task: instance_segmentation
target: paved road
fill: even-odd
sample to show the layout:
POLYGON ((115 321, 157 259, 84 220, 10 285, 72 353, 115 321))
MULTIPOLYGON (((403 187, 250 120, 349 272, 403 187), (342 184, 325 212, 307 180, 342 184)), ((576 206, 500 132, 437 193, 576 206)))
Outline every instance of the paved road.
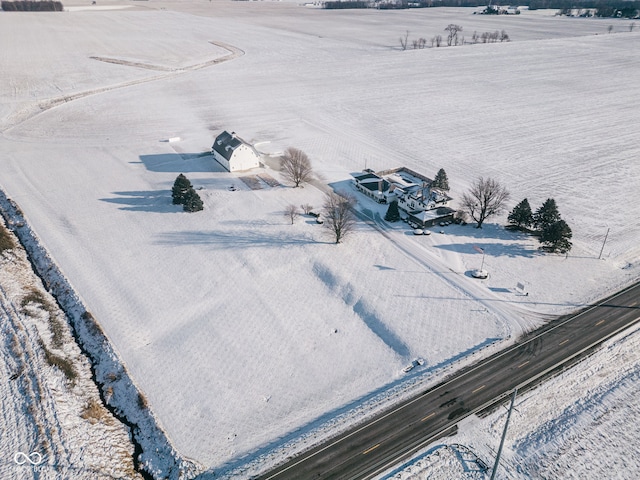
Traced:
POLYGON ((294 459, 259 478, 277 480, 346 479, 370 479, 433 441, 464 417, 483 409, 508 395, 515 387, 522 388, 549 372, 577 357, 612 336, 640 320, 640 283, 627 289, 573 317, 559 321, 498 354, 461 373, 447 382, 416 397, 363 425, 294 459))

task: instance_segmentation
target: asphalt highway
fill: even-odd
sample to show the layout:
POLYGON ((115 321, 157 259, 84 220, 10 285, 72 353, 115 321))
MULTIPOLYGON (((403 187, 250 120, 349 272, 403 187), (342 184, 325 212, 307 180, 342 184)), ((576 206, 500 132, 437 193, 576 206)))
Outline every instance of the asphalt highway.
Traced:
MULTIPOLYGON (((508 396, 516 387, 520 389, 577 358, 606 340, 640 320, 640 284, 636 284, 572 317, 557 321, 528 336, 520 342, 460 373, 442 384, 343 434, 305 453, 291 459, 286 463, 258 478, 262 480, 370 479, 406 458, 444 434, 466 416, 480 411, 508 396)), ((581 394, 577 385, 576 396, 581 394)))

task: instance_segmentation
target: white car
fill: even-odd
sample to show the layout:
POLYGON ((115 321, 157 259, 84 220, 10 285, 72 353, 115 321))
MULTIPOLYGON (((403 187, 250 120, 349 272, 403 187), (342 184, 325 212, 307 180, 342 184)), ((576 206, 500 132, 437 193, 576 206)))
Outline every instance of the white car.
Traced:
POLYGON ((417 228, 413 230, 413 234, 416 235, 423 235, 424 233, 425 232, 421 229, 417 228))
POLYGON ((412 361, 412 363, 404 367, 402 371, 405 373, 407 373, 413 369, 414 368, 418 366, 424 365, 425 361, 421 358, 417 358, 412 361))
POLYGON ((485 279, 488 278, 488 272, 485 270, 476 269, 471 271, 471 275, 475 278, 481 279, 485 279))

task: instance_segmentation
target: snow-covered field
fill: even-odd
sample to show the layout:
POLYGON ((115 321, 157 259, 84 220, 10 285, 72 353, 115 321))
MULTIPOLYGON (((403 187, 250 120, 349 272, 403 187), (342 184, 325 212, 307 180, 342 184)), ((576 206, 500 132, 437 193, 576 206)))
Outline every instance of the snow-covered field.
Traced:
MULTIPOLYGON (((541 323, 547 315, 567 312, 638 278, 640 269, 639 125, 640 65, 635 59, 640 33, 629 32, 628 21, 560 18, 543 11, 501 18, 470 15, 473 9, 431 9, 396 12, 366 11, 322 11, 287 2, 167 2, 150 0, 125 9, 82 9, 51 15, 1 14, 2 64, 0 119, 0 187, 22 207, 29 222, 101 325, 178 451, 207 469, 233 467, 371 398, 402 385, 402 367, 418 355, 428 361, 412 378, 434 383, 443 370, 467 362, 541 323), (553 196, 574 233, 574 248, 569 256, 540 255, 535 241, 490 222, 483 230, 452 225, 428 237, 412 237, 401 225, 373 227, 362 222, 344 245, 333 245, 321 226, 302 216, 291 226, 282 213, 287 203, 322 205, 321 187, 251 189, 204 154, 222 129, 233 130, 272 154, 292 145, 308 152, 323 183, 349 190, 349 173, 366 167, 380 169, 403 165, 431 176, 445 167, 456 199, 477 175, 494 176, 513 192, 513 205, 526 196, 534 207, 553 196), (513 42, 400 52, 398 39, 404 31, 429 38, 453 22, 461 24, 468 39, 472 33, 505 29, 513 42), (178 173, 186 173, 205 201, 205 211, 187 215, 171 204, 169 190, 178 173), (466 273, 482 260, 472 245, 484 247, 489 280, 473 282, 466 273), (601 260, 597 260, 607 229, 611 229, 601 260), (527 297, 515 293, 518 281, 526 285, 527 297)), ((380 207, 361 197, 359 207, 366 215, 380 212, 380 207)), ((123 1, 100 2, 102 6, 131 6, 123 1)))

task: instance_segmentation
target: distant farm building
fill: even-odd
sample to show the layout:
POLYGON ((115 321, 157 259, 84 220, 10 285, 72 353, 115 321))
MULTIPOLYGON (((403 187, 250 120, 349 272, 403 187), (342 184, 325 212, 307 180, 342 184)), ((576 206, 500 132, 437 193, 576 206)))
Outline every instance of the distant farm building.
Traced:
POLYGON ((233 133, 224 131, 217 136, 212 146, 212 153, 215 159, 226 169, 230 172, 237 171, 249 170, 260 166, 260 156, 253 146, 244 141, 233 133))
POLYGON ((452 200, 445 191, 431 187, 432 180, 416 172, 405 167, 379 172, 368 170, 353 175, 355 188, 362 193, 379 203, 385 204, 394 201, 398 201, 398 206, 408 220, 421 227, 429 227, 441 222, 453 220, 454 210, 448 207, 448 203, 452 200))

